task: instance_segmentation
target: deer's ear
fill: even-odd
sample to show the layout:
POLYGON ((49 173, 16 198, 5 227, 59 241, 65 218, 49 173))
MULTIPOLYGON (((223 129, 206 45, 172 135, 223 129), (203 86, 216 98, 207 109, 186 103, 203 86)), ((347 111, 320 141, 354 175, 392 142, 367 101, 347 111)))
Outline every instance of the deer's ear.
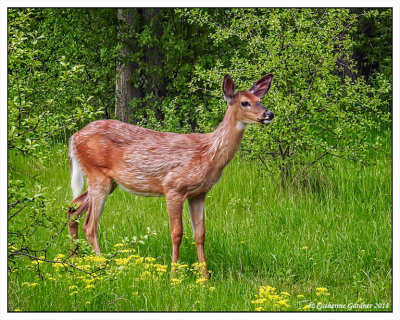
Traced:
POLYGON ((228 102, 231 100, 235 92, 235 85, 232 79, 229 75, 225 75, 224 77, 223 84, 223 90, 225 98, 227 101, 228 102))
POLYGON ((267 75, 258 80, 257 82, 253 84, 253 85, 249 90, 251 93, 261 99, 268 91, 271 85, 272 80, 273 78, 273 74, 267 74, 267 75))

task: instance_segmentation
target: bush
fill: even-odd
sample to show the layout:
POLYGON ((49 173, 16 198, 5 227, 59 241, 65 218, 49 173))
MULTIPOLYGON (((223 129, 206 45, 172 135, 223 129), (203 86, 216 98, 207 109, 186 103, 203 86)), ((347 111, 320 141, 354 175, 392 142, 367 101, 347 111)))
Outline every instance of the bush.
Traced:
MULTIPOLYGON (((190 23, 200 25, 206 24, 212 27, 211 37, 215 46, 226 48, 224 57, 216 57, 213 68, 205 68, 200 64, 194 66, 194 77, 190 84, 191 90, 195 93, 200 86, 209 91, 212 98, 222 100, 221 81, 225 73, 229 73, 234 79, 239 90, 247 90, 254 80, 271 71, 275 77, 270 91, 263 103, 277 115, 270 127, 250 126, 244 138, 243 149, 249 151, 249 156, 261 160, 267 170, 280 172, 283 187, 290 180, 300 177, 306 170, 330 156, 367 163, 367 150, 379 148, 378 141, 369 139, 369 133, 383 122, 391 121, 384 95, 390 90, 390 83, 382 81, 375 87, 371 86, 361 77, 357 77, 352 55, 354 43, 352 36, 356 26, 357 16, 346 9, 234 9, 226 11, 227 21, 216 20, 205 14, 202 9, 178 10, 190 23)), ((199 121, 205 129, 215 126, 220 117, 211 117, 200 106, 199 121)), ((221 102, 211 107, 214 113, 222 115, 226 107, 221 102)))

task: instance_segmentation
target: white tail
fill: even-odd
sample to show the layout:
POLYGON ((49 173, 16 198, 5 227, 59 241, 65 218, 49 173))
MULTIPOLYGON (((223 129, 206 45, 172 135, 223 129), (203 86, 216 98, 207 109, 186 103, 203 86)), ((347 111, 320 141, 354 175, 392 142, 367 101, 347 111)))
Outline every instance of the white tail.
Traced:
POLYGON ((97 238, 97 226, 105 200, 118 184, 132 193, 148 196, 166 196, 173 248, 172 261, 177 262, 183 233, 182 224, 182 210, 184 201, 188 199, 199 263, 203 265, 203 276, 207 278, 208 272, 205 265, 204 244, 205 231, 204 220, 204 207, 206 194, 219 179, 224 168, 233 157, 239 146, 245 129, 248 123, 269 124, 275 115, 259 102, 269 89, 273 77, 270 73, 259 80, 247 91, 235 92, 235 86, 231 76, 225 75, 223 83, 223 91, 229 106, 222 122, 214 132, 205 134, 179 134, 168 132, 158 132, 113 120, 102 120, 93 122, 72 136, 70 143, 71 173, 71 185, 75 197, 73 201, 78 208, 69 208, 69 231, 72 238, 76 238, 78 223, 70 217, 82 215, 88 209, 88 214, 83 226, 87 238, 93 249, 100 254, 97 238), (87 191, 78 196, 83 186, 83 171, 86 175, 88 187, 87 191))
POLYGON ((69 153, 71 172, 71 188, 73 193, 73 197, 76 198, 81 192, 83 188, 84 184, 83 172, 81 166, 78 161, 74 150, 73 142, 73 138, 70 139, 69 148, 69 153))

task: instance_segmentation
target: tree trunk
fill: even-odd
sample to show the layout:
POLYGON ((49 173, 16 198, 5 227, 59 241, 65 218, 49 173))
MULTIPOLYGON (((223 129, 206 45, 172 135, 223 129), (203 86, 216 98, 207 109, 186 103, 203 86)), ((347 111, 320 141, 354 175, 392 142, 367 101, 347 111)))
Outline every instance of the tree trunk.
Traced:
MULTIPOLYGON (((122 121, 127 122, 132 122, 131 116, 132 114, 132 110, 129 104, 134 98, 142 98, 143 94, 141 89, 134 86, 130 83, 131 78, 137 66, 129 61, 129 57, 132 52, 132 47, 133 41, 130 39, 124 39, 126 43, 120 54, 120 62, 117 68, 116 94, 115 111, 115 116, 122 121)), ((138 29, 137 23, 128 10, 124 9, 118 9, 118 17, 121 26, 126 24, 134 30, 138 29)), ((121 31, 118 35, 121 36, 121 31)))
MULTIPOLYGON (((152 79, 152 87, 147 89, 152 92, 156 98, 158 106, 162 101, 166 94, 166 80, 163 74, 163 61, 164 57, 159 44, 155 44, 157 45, 147 48, 146 59, 149 65, 153 65, 161 70, 161 78, 155 74, 150 76, 152 79)), ((146 25, 150 24, 151 26, 153 35, 160 41, 163 33, 162 19, 161 14, 162 14, 161 9, 157 8, 143 8, 143 18, 146 25)), ((157 105, 154 110, 157 119, 162 121, 163 115, 161 110, 157 105)))

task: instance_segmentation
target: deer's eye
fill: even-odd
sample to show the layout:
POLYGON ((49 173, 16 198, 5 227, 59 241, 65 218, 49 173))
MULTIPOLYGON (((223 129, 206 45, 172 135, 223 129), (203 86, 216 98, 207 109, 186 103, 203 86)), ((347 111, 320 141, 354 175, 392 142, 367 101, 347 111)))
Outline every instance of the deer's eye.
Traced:
POLYGON ((249 102, 245 101, 242 101, 241 104, 242 107, 249 107, 250 106, 249 102))

